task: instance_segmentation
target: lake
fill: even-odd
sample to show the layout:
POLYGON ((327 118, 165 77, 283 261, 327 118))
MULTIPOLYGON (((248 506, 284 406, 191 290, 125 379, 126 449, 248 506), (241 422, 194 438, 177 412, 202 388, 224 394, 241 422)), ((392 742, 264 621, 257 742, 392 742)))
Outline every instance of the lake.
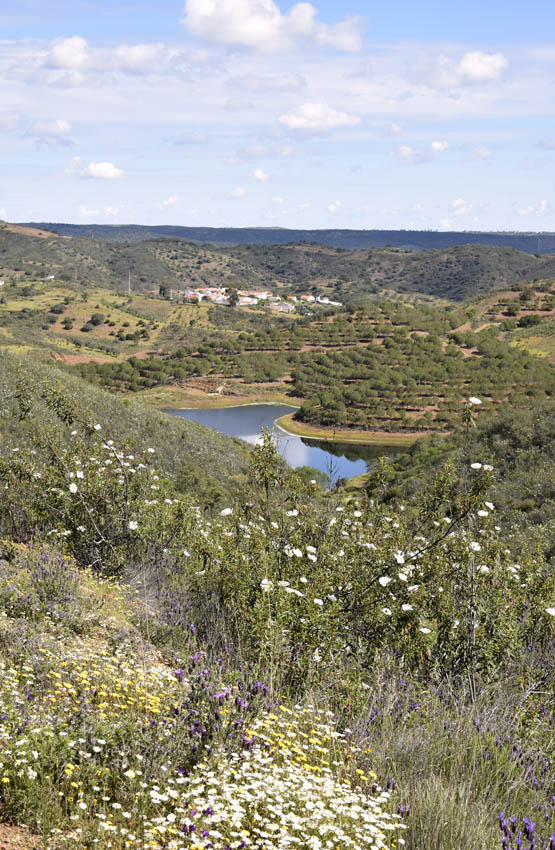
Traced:
MULTIPOLYGON (((402 450, 395 447, 375 446, 336 442, 324 442, 288 434, 276 426, 279 451, 289 465, 295 468, 302 466, 312 467, 329 476, 333 483, 339 478, 349 478, 368 471, 379 456, 396 453, 402 450)), ((262 428, 273 429, 275 420, 288 413, 293 412, 296 408, 285 405, 255 404, 223 408, 203 409, 171 409, 164 412, 204 425, 227 435, 238 437, 254 445, 259 438, 262 428)))

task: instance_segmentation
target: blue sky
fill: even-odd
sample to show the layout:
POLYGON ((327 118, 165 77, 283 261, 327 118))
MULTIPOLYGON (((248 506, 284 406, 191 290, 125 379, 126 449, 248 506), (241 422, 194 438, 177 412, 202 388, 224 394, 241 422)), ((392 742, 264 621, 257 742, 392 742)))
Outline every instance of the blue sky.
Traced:
POLYGON ((193 0, 149 2, 4 0, 0 13, 0 218, 21 220, 236 226, 555 230, 555 40, 546 40, 555 30, 553 4, 466 0, 464 4, 397 2, 394 6, 361 2, 280 3, 275 0, 193 0))

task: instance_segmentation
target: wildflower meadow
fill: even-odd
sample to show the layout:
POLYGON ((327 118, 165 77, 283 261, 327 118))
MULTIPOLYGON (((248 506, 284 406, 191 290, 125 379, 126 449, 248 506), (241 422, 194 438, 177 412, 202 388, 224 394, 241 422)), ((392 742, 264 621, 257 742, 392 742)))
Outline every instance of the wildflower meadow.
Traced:
MULTIPOLYGON (((14 414, 28 429, 21 445, 6 445, 0 458, 0 740, 0 821, 23 825, 48 849, 234 850, 238 848, 352 850, 555 850, 554 691, 555 577, 541 547, 516 543, 491 495, 497 469, 483 458, 462 466, 445 465, 419 500, 384 502, 355 491, 326 491, 320 484, 283 468, 269 434, 252 454, 249 478, 217 509, 182 491, 157 462, 158 446, 112 439, 109 421, 91 421, 55 386, 33 392, 26 386, 11 399, 14 414), (56 428, 32 420, 37 393, 56 419, 56 428)), ((469 399, 465 427, 480 415, 477 398, 469 399)))

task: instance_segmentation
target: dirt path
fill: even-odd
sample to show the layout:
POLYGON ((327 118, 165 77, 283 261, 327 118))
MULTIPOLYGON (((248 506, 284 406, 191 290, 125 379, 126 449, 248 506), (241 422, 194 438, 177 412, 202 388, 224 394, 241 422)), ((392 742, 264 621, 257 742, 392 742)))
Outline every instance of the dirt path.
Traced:
POLYGON ((5 824, 0 824, 0 850, 38 850, 43 846, 41 840, 36 836, 31 835, 28 831, 22 828, 5 824))

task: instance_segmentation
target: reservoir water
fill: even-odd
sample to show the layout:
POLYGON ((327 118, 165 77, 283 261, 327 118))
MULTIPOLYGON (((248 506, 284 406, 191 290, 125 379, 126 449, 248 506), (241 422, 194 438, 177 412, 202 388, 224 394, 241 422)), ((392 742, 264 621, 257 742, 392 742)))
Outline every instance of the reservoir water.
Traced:
POLYGON ((278 427, 274 427, 276 419, 295 410, 294 407, 283 405, 257 404, 214 409, 171 409, 164 412, 199 423, 230 436, 238 437, 254 445, 257 441, 263 428, 274 429, 280 453, 288 464, 295 468, 302 466, 312 467, 329 476, 333 484, 338 478, 349 478, 366 472, 373 464, 379 456, 391 454, 401 450, 393 447, 335 442, 323 442, 288 434, 278 427))

